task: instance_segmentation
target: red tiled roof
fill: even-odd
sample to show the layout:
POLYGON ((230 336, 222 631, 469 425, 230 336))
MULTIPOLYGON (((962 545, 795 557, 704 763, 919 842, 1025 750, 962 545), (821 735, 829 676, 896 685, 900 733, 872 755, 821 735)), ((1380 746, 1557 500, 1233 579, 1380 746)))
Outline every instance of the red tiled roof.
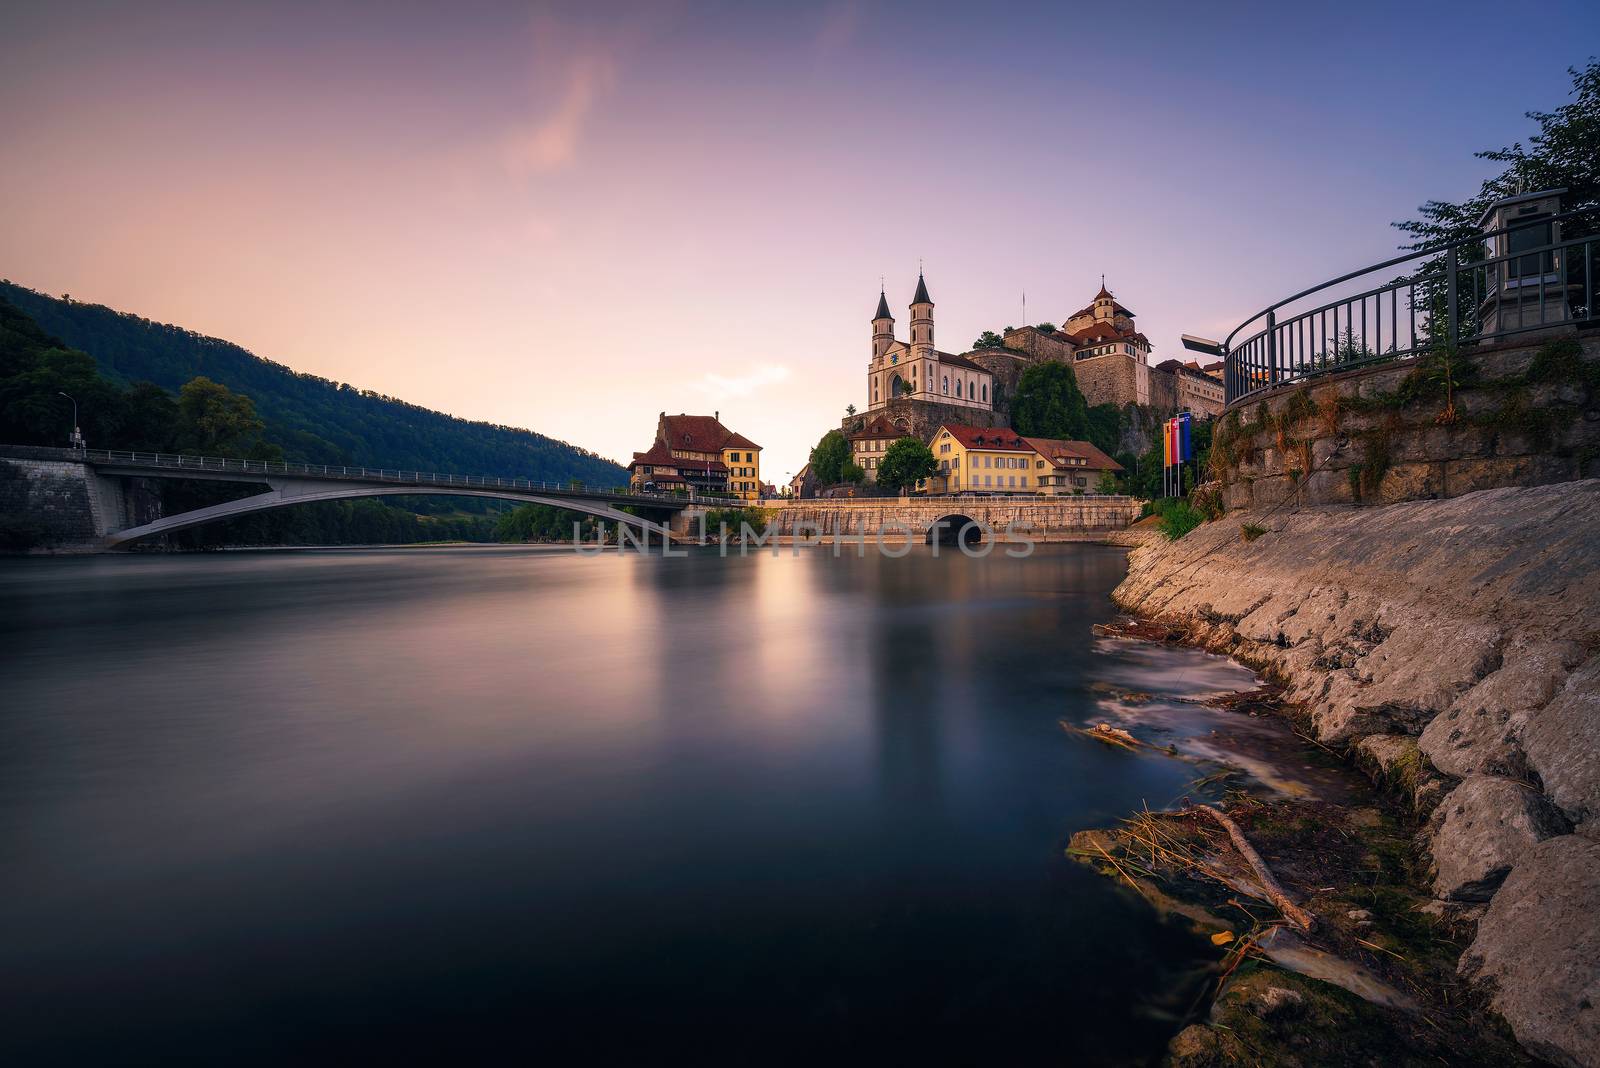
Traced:
POLYGON ((881 416, 874 419, 861 430, 848 436, 851 441, 891 438, 897 439, 901 437, 907 436, 907 432, 895 426, 886 419, 881 416))
POLYGON ((1028 437, 1024 439, 1033 450, 1058 468, 1123 471, 1123 467, 1091 443, 1086 441, 1028 437), (1067 463, 1068 459, 1082 459, 1088 462, 1080 465, 1067 463))
POLYGON ((942 352, 936 352, 937 357, 940 362, 955 367, 974 371, 985 374, 992 374, 987 369, 963 356, 942 352))
POLYGON ((634 453, 629 465, 630 468, 646 465, 674 466, 698 471, 725 472, 728 467, 720 460, 712 460, 672 457, 670 448, 664 443, 657 441, 647 451, 634 453))
POLYGON ((1008 427, 981 427, 947 423, 941 425, 941 430, 949 431, 952 436, 966 448, 1019 451, 1029 449, 1025 440, 1012 429, 1008 427))
POLYGON ((1110 322, 1099 322, 1068 334, 1073 341, 1080 345, 1095 344, 1107 341, 1136 341, 1148 345, 1148 339, 1141 333, 1130 328, 1118 329, 1110 322))
POLYGON ((748 439, 729 430, 715 417, 683 414, 670 416, 663 414, 661 418, 659 432, 672 448, 703 452, 718 452, 725 448, 757 449, 761 448, 748 439))

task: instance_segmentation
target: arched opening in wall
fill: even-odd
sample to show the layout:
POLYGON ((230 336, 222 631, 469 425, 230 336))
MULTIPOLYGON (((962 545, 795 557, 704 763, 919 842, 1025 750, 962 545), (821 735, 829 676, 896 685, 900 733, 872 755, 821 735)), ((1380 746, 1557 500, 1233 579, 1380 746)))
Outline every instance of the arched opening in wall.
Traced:
POLYGON ((973 547, 981 542, 983 531, 976 521, 967 516, 959 514, 952 514, 943 517, 930 527, 926 536, 926 543, 930 545, 937 543, 941 545, 973 547))

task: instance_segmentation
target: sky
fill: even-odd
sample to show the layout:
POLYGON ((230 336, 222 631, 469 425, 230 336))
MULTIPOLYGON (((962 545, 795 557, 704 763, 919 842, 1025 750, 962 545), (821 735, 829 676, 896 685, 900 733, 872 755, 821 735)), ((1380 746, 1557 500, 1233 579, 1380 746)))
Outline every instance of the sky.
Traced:
POLYGON ((880 276, 904 336, 919 263, 925 265, 940 349, 965 352, 981 331, 1026 321, 1063 321, 1106 281, 1164 358, 1181 355, 1181 333, 1219 337, 1264 305, 1321 280, 1393 255, 1401 236, 1389 226, 1428 199, 1462 199, 1491 171, 1471 153, 1528 137, 1527 111, 1565 102, 1569 67, 1600 51, 1600 5, 1559 1, 1540 8, 1540 23, 1561 33, 1506 33, 1506 4, 1276 4, 691 3, 95 3, 9 1, 0 12, 0 277, 226 338, 279 363, 462 416, 535 429, 623 462, 650 443, 658 412, 711 412, 764 447, 762 476, 781 483, 863 394, 880 276))

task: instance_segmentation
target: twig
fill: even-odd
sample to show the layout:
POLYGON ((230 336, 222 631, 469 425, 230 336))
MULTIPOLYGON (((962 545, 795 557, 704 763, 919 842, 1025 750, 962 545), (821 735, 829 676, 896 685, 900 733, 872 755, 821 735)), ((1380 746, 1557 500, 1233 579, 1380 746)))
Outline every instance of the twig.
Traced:
POLYGON ((1291 900, 1236 823, 1220 810, 1208 805, 1199 805, 1190 810, 1206 813, 1226 830, 1235 847, 1250 865, 1264 891, 1276 907, 1296 926, 1305 931, 1311 930, 1315 923, 1314 918, 1291 900))

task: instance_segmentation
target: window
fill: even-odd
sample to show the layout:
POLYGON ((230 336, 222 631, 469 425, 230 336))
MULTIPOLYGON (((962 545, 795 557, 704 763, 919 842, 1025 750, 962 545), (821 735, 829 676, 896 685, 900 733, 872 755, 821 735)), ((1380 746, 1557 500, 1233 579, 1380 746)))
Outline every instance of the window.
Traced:
MULTIPOLYGON (((1514 254, 1526 249, 1537 248, 1552 243, 1552 223, 1545 223, 1523 227, 1507 233, 1507 252, 1514 254)), ((1553 251, 1540 254, 1528 255, 1506 262, 1506 273, 1508 278, 1535 276, 1553 270, 1553 251)))
POLYGON ((1013 476, 1009 476, 1009 488, 1015 488, 1017 484, 1017 479, 1015 475, 1011 475, 1013 476))
POLYGON ((987 383, 985 383, 982 388, 982 398, 986 403, 988 399, 988 394, 987 383))
POLYGON ((943 377, 943 394, 948 395, 950 391, 949 377, 947 375, 943 377))

